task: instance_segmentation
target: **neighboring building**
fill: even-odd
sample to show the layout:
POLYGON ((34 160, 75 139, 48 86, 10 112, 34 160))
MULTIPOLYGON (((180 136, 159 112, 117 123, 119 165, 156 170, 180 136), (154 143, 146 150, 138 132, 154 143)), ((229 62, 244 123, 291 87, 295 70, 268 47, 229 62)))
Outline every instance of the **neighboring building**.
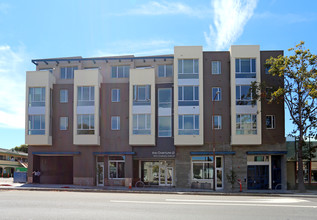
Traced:
POLYGON ((13 177, 14 172, 19 171, 27 171, 28 163, 28 154, 26 153, 12 150, 4 149, 0 148, 0 177, 13 177))
POLYGON ((218 190, 231 190, 226 176, 233 170, 243 182, 243 189, 275 189, 279 183, 284 189, 286 185, 286 151, 284 133, 284 110, 283 103, 269 105, 266 101, 253 103, 250 85, 252 81, 267 82, 268 88, 280 83, 265 71, 264 63, 268 57, 281 55, 284 51, 260 51, 259 46, 232 46, 229 52, 204 52, 200 46, 181 46, 174 48, 174 54, 170 55, 139 57, 130 56, 90 58, 77 57, 33 60, 37 70, 27 72, 26 89, 26 142, 29 146, 30 169, 27 181, 33 182, 31 170, 39 169, 41 173, 41 183, 63 183, 83 185, 128 185, 140 179, 149 185, 165 186, 214 188, 218 190), (217 179, 213 179, 215 169, 217 179), (212 148, 215 143, 215 156, 212 148))
MULTIPOLYGON (((317 139, 312 137, 305 137, 305 146, 303 146, 303 165, 304 181, 306 189, 317 189, 317 151, 316 153, 317 147, 317 139)), ((295 140, 295 138, 287 137, 286 141, 287 151, 287 185, 288 189, 296 189, 298 181, 297 179, 298 167, 297 158, 297 154, 298 140, 295 140)))

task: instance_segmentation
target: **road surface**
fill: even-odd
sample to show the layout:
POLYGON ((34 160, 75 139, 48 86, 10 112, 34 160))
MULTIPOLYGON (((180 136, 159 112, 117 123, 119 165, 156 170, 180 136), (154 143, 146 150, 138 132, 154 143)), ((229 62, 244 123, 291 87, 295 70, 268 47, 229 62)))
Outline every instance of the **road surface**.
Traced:
POLYGON ((11 190, 13 191, 0 190, 0 219, 109 219, 158 219, 162 220, 173 219, 191 220, 206 219, 241 219, 245 220, 250 219, 294 219, 298 220, 305 219, 317 219, 317 198, 275 197, 235 196, 209 196, 187 195, 163 194, 114 193, 67 192, 41 191, 23 191, 11 190))

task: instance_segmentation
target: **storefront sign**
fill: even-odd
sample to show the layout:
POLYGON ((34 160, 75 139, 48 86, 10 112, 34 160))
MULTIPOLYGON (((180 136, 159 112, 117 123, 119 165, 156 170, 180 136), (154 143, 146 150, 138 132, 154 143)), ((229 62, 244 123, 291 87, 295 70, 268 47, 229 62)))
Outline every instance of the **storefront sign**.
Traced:
POLYGON ((175 151, 153 151, 152 154, 153 157, 156 158, 175 158, 175 151))

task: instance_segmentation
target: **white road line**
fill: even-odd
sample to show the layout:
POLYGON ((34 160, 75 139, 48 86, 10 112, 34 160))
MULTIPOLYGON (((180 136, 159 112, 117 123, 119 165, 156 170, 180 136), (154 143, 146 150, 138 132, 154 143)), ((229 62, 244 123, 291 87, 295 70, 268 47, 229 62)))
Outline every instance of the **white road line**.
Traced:
POLYGON ((164 202, 144 201, 136 201, 118 200, 110 200, 110 202, 115 203, 123 203, 142 204, 155 204, 174 205, 196 205, 215 206, 241 206, 260 207, 279 207, 298 208, 317 208, 317 206, 311 206, 295 205, 291 205, 271 204, 259 204, 235 203, 229 204, 231 203, 208 203, 202 202, 204 203, 198 202, 164 202))
POLYGON ((175 202, 200 202, 223 203, 271 203, 292 203, 309 202, 306 200, 290 198, 274 198, 272 199, 255 199, 247 201, 234 200, 230 201, 224 200, 195 200, 177 199, 167 199, 164 201, 175 202))

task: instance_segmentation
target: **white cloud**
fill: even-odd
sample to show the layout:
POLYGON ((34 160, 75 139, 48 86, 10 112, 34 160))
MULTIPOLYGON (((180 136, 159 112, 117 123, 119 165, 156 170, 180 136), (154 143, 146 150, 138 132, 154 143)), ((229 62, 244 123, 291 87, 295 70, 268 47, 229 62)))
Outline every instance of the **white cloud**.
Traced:
POLYGON ((248 21, 253 15, 254 10, 257 4, 257 0, 216 0, 212 2, 214 14, 213 23, 209 27, 209 34, 204 32, 205 39, 207 43, 208 49, 217 50, 223 50, 228 48, 243 32, 244 27, 248 21))
POLYGON ((172 41, 160 40, 152 40, 148 41, 125 41, 115 42, 110 45, 109 45, 107 50, 99 50, 94 53, 93 56, 112 56, 127 55, 144 56, 149 55, 153 55, 172 54, 173 52, 174 46, 174 42, 172 41))
POLYGON ((0 127, 7 128, 24 128, 25 112, 25 69, 30 59, 24 51, 23 46, 16 50, 13 50, 10 46, 4 45, 0 46, 0 127))
POLYGON ((117 15, 148 15, 152 16, 161 15, 179 15, 181 14, 189 16, 197 17, 201 18, 206 16, 210 16, 211 12, 211 10, 203 7, 198 7, 194 8, 185 4, 178 2, 174 2, 162 1, 160 2, 156 1, 152 1, 145 4, 141 5, 137 8, 132 9, 128 11, 117 15))

